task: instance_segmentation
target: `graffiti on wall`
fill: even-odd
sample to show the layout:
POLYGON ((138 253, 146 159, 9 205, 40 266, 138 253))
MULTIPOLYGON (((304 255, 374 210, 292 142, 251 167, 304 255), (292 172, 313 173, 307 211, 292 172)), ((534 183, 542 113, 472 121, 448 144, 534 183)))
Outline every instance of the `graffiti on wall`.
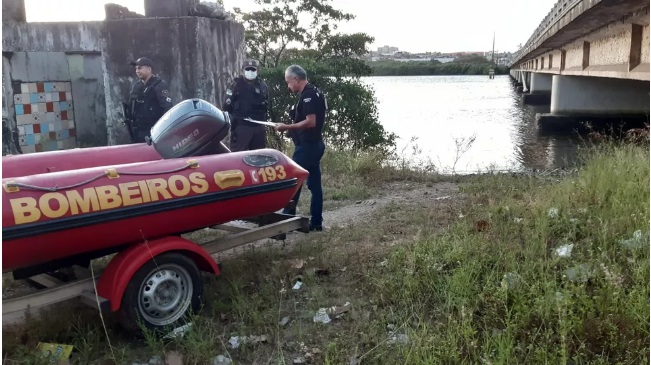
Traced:
POLYGON ((50 151, 73 148, 77 148, 76 133, 73 109, 73 101, 70 82, 35 82, 31 83, 14 83, 14 103, 20 146, 23 153, 50 151))

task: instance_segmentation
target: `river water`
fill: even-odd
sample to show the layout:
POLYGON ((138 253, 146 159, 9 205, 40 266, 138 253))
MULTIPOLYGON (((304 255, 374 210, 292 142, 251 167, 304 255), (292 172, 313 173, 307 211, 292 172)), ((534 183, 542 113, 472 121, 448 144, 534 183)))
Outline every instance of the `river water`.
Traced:
POLYGON ((385 128, 398 136, 398 152, 413 162, 432 167, 438 171, 446 173, 455 172, 460 174, 502 170, 552 169, 571 166, 575 163, 578 147, 581 143, 576 137, 541 135, 537 129, 535 119, 536 112, 549 112, 549 106, 543 107, 524 106, 521 102, 521 95, 516 93, 507 76, 497 76, 492 80, 485 76, 388 76, 362 78, 362 82, 372 87, 378 100, 378 112, 380 121, 385 128))

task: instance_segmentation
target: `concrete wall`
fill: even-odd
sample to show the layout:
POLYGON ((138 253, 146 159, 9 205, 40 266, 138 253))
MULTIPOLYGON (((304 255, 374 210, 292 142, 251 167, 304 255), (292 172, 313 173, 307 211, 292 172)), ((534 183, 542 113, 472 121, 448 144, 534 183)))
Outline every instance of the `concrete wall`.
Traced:
POLYGON ((2 19, 3 25, 10 22, 26 22, 26 14, 24 0, 2 0, 2 19))
POLYGON ((628 71, 628 65, 631 48, 631 32, 630 25, 619 25, 619 26, 593 33, 590 37, 586 37, 586 40, 590 42, 589 53, 589 65, 587 70, 598 69, 602 69, 628 71))
POLYGON ((562 56, 561 51, 557 51, 550 54, 552 55, 552 60, 551 69, 556 71, 560 71, 561 69, 561 62, 562 56))
POLYGON ((100 31, 102 22, 65 22, 61 23, 3 23, 3 130, 9 131, 16 141, 3 140, 3 151, 10 153, 27 153, 56 149, 102 145, 106 144, 105 102, 103 96, 103 79, 100 54, 101 46, 100 31), (12 150, 14 144, 20 145, 20 151, 12 150), (42 99, 31 101, 32 95, 42 99))
POLYGON ((90 53, 88 54, 71 54, 67 55, 71 82, 72 94, 75 101, 74 106, 74 111, 77 123, 77 137, 78 147, 86 147, 107 145, 106 107, 104 93, 104 79, 101 53, 90 53))
POLYGON ((236 75, 244 57, 244 29, 241 24, 214 19, 195 17, 181 17, 177 18, 155 18, 112 20, 105 22, 103 37, 106 41, 103 57, 105 76, 105 91, 107 110, 108 144, 127 143, 128 135, 122 124, 122 102, 127 100, 132 85, 135 81, 135 72, 129 62, 143 56, 152 59, 156 65, 154 72, 169 84, 170 96, 175 104, 189 98, 198 97, 220 106, 226 86, 227 75, 236 75))
POLYGON ((16 52, 3 54, 3 89, 7 116, 12 125, 6 128, 11 131, 18 131, 19 144, 23 153, 89 146, 106 145, 105 104, 103 94, 103 79, 100 54, 68 54, 64 52, 16 52))
POLYGON ((199 95, 221 108, 221 104, 225 98, 225 93, 230 78, 236 77, 240 72, 241 65, 246 55, 244 29, 242 25, 236 23, 203 18, 199 18, 197 38, 201 45, 199 54, 198 69, 201 73, 200 91, 199 95))
POLYGON ((2 28, 2 42, 3 52, 22 52, 27 51, 50 52, 99 52, 101 48, 100 32, 102 27, 102 22, 63 22, 61 23, 17 23, 7 24, 3 23, 2 28))
POLYGON ((584 48, 584 40, 574 42, 566 47, 565 71, 566 70, 570 71, 574 70, 579 71, 583 70, 584 48))
MULTIPOLYGON (((121 144, 130 142, 123 124, 122 102, 127 101, 136 74, 129 62, 143 56, 151 58, 157 65, 154 71, 170 85, 170 95, 174 103, 197 96, 216 105, 221 105, 229 78, 237 75, 245 54, 244 29, 242 25, 234 22, 201 17, 134 18, 97 22, 21 23, 20 15, 7 13, 17 19, 8 19, 3 26, 3 153, 27 153, 41 150, 121 144), (42 138, 47 145, 37 146, 42 138)), ((20 1, 14 4, 9 0, 10 9, 19 9, 20 1)), ((157 0, 149 4, 159 5, 163 4, 157 0)))
POLYGON ((18 143, 19 139, 17 126, 15 120, 15 114, 13 110, 13 98, 11 90, 11 84, 7 84, 6 80, 10 80, 10 68, 8 65, 8 60, 3 56, 2 79, 3 80, 2 87, 2 152, 3 156, 9 154, 18 154, 22 152, 18 143))
POLYGON ((649 64, 650 62, 650 49, 651 45, 650 34, 650 27, 648 24, 643 27, 642 36, 641 58, 641 63, 644 64, 649 64))

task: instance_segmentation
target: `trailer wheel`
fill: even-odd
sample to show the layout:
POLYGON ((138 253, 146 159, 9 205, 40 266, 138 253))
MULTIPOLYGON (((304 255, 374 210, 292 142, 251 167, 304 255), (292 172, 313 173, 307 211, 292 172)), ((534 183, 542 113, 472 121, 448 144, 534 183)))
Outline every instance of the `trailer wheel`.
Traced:
POLYGON ((147 328, 158 332, 171 330, 185 322, 190 311, 195 312, 199 310, 203 288, 203 282, 201 274, 194 261, 185 255, 178 253, 166 253, 155 257, 143 265, 134 275, 128 285, 124 294, 121 306, 122 323, 125 328, 134 331, 140 329, 139 322, 147 328))

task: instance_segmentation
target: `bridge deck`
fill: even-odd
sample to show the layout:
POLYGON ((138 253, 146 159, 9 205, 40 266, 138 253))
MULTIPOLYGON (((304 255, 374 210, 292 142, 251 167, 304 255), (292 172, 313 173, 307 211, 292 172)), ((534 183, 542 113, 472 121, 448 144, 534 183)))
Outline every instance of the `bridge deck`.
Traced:
POLYGON ((535 31, 524 46, 516 53, 511 66, 518 65, 551 51, 562 47, 599 30, 615 22, 625 23, 634 17, 638 24, 642 22, 648 25, 649 7, 649 0, 559 0, 535 31))

